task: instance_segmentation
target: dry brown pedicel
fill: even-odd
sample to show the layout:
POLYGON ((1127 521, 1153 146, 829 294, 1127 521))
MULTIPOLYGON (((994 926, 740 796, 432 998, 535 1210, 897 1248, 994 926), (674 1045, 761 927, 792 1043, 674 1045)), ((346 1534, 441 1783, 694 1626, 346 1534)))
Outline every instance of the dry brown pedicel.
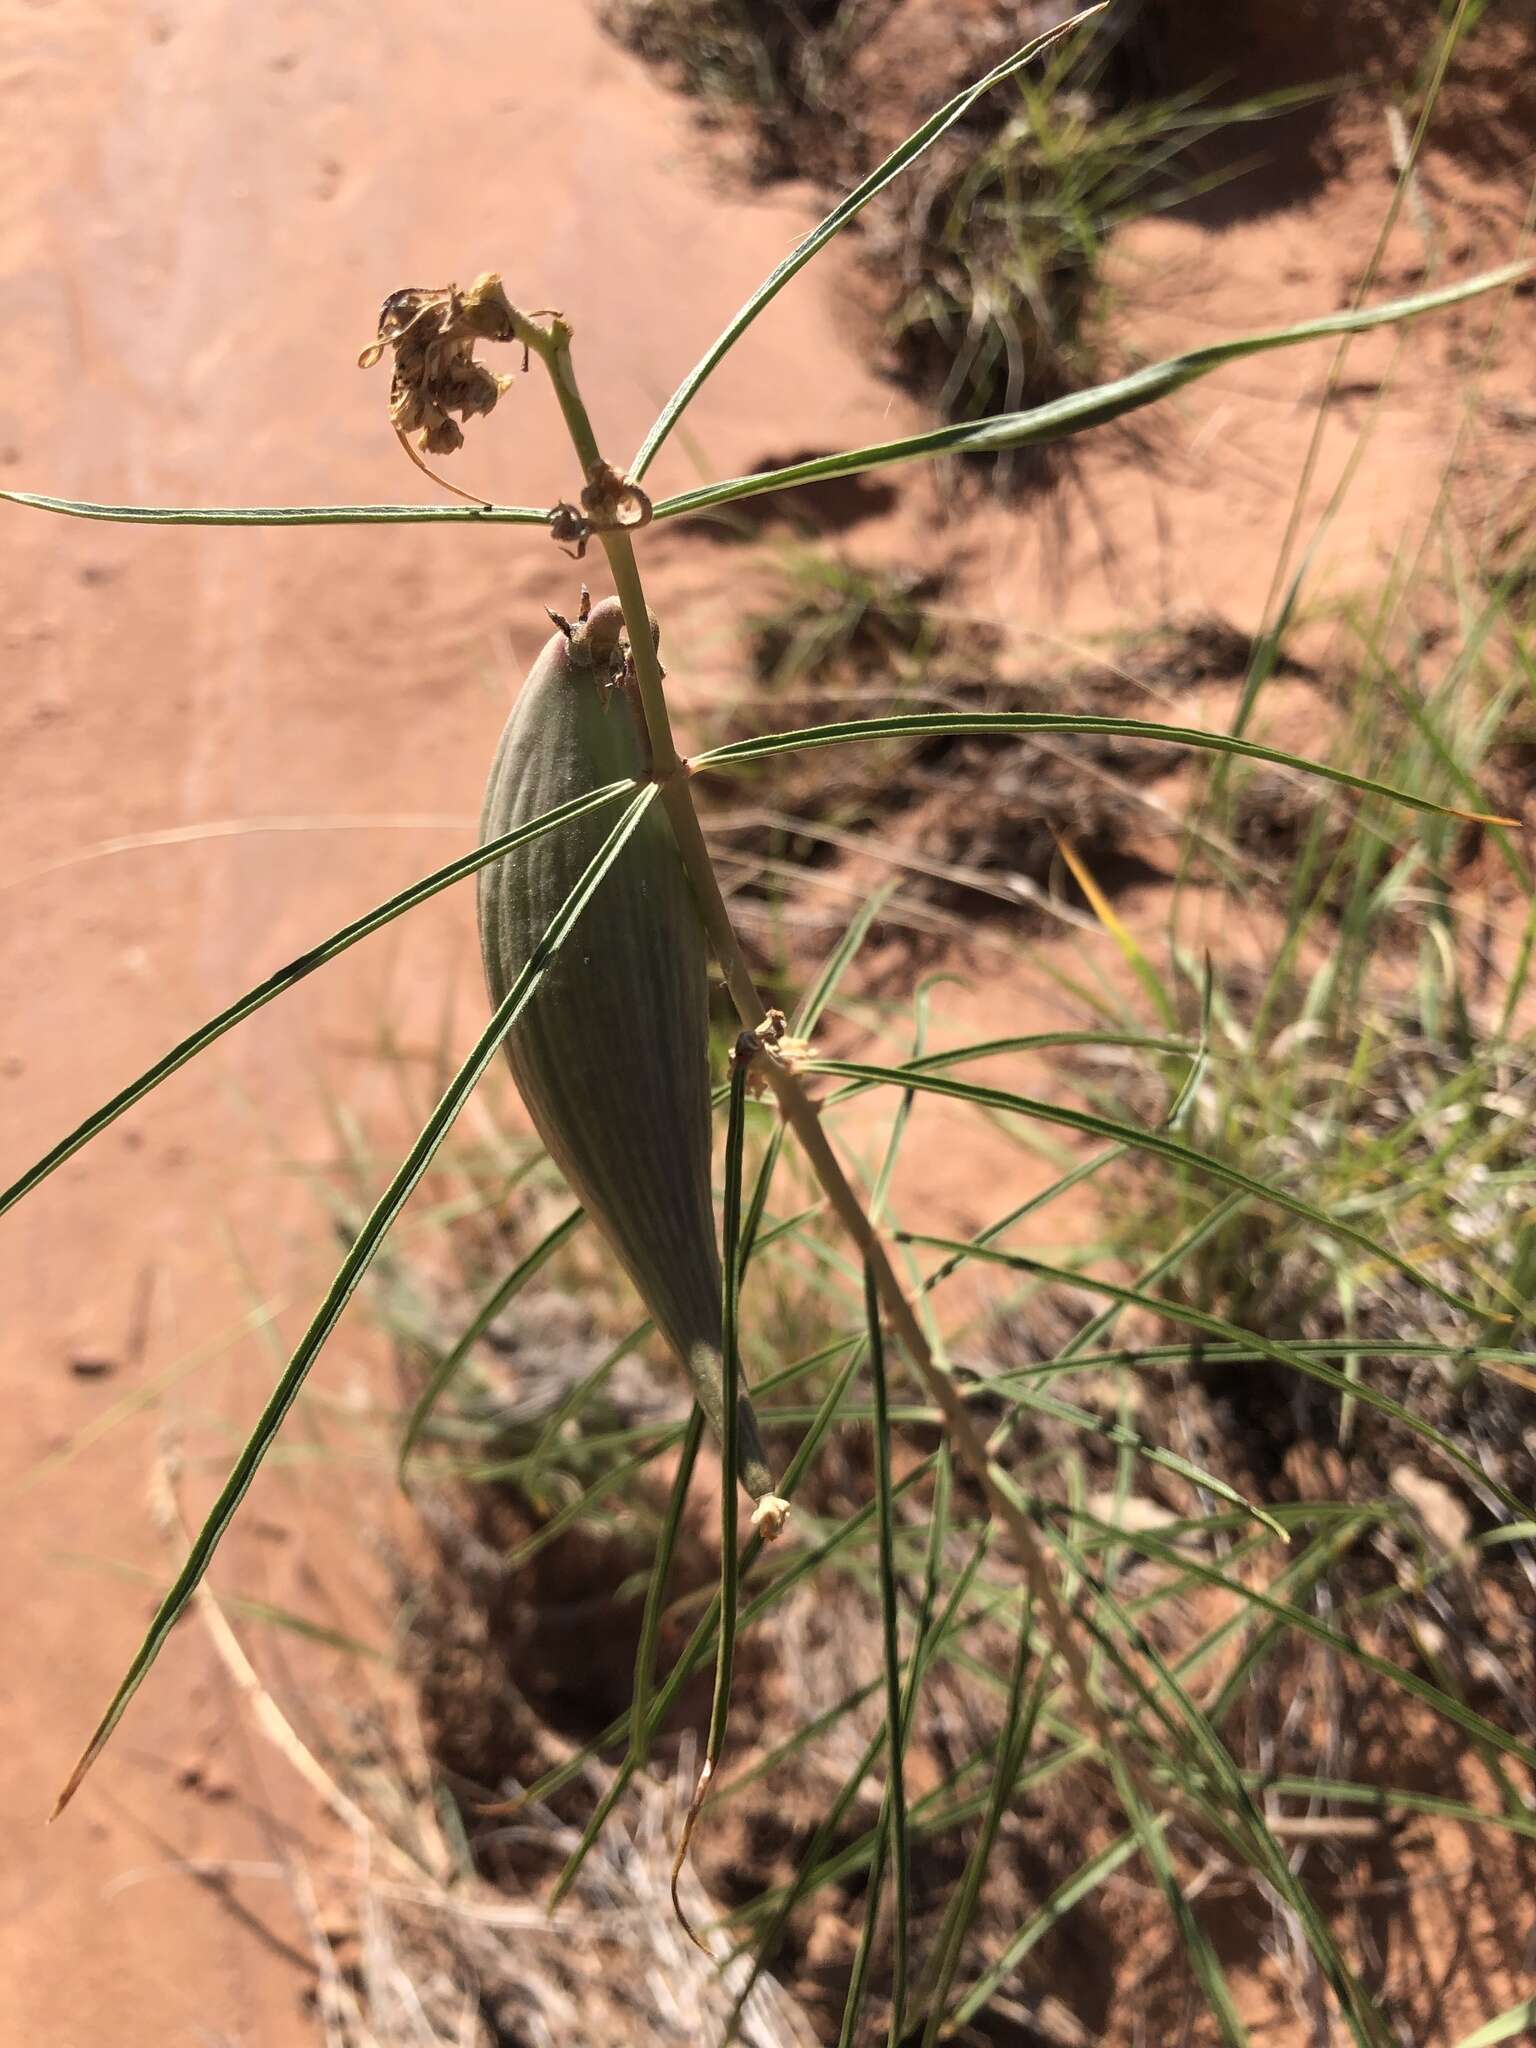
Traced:
MULTIPOLYGON (((721 1368, 722 1285, 712 1198, 706 947, 703 929, 666 816, 658 803, 643 818, 505 1041, 511 1068, 539 1137, 634 1283, 657 1327, 685 1367, 699 1403, 719 1437, 724 1419, 721 1368)), ((586 609, 581 618, 560 628, 540 652, 508 720, 493 761, 481 821, 482 844, 590 791, 650 772, 643 730, 626 687, 621 605, 613 598, 586 609)), ((588 813, 480 872, 478 903, 482 952, 492 1004, 499 1004, 607 836, 611 819, 588 813)), ((774 1534, 783 1517, 750 1405, 743 1399, 739 1413, 741 1482, 758 1505, 758 1524, 774 1534)))

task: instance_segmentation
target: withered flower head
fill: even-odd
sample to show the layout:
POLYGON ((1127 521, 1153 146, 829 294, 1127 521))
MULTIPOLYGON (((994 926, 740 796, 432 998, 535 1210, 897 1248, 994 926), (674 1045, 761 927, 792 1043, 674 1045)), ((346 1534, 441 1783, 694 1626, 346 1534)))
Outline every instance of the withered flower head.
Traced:
POLYGON ((395 352, 390 398, 390 420, 402 437, 419 433, 419 445, 426 453, 447 454, 461 447, 464 436, 451 415, 464 419, 489 412, 514 379, 509 375, 497 375, 473 358, 477 341, 514 341, 518 317, 496 273, 486 273, 469 288, 404 288, 391 294, 382 306, 377 338, 359 357, 359 367, 372 367, 388 347, 395 352))

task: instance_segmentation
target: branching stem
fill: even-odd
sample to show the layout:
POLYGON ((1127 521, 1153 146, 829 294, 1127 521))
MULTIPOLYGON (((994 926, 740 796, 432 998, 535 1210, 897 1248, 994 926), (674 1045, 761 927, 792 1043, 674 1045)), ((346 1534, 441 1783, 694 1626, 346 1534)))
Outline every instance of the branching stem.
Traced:
MULTIPOLYGON (((768 1050, 762 1062, 779 1104, 842 1226, 870 1267, 883 1308, 934 1405, 940 1409, 955 1450, 1013 1540, 1034 1602, 1088 1722, 1107 1756, 1117 1748, 1107 1715, 1093 1695, 1090 1674, 1025 1505, 989 1456, 987 1445, 944 1366, 939 1362, 880 1236, 830 1144, 816 1105, 797 1076, 768 1050)), ((622 606, 650 744, 653 772, 715 956, 743 1026, 757 1033, 768 1014, 729 916, 699 820, 686 770, 677 753, 641 578, 630 535, 623 531, 603 531, 600 537, 622 606)), ((558 318, 547 328, 530 328, 526 343, 545 362, 583 471, 602 458, 570 363, 570 328, 558 318)))

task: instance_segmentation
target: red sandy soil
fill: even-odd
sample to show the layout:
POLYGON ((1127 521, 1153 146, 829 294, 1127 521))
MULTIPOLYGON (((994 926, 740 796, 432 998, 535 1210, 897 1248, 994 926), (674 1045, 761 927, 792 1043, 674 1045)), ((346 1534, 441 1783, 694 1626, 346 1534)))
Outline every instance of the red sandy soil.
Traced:
MULTIPOLYGON (((352 367, 386 291, 500 268, 520 301, 562 307, 578 329, 582 377, 613 455, 632 447, 675 378, 812 217, 812 195, 723 185, 689 112, 567 0, 474 0, 438 13, 393 5, 19 3, 0 20, 0 223, 6 332, 0 483, 99 500, 173 505, 434 499, 384 429, 384 376, 352 367)), ((328 1090, 365 1126, 381 1080, 358 1064, 389 1005, 401 1036, 429 1034, 454 989, 460 1046, 480 1013, 466 896, 454 893, 301 987, 181 1076, 5 1220, 1 1487, 15 1577, 0 1620, 0 1955, 9 2039, 59 2046, 303 2041, 313 1958, 288 1873, 333 1826, 291 1791, 196 1626, 181 1630, 66 1819, 46 1831, 46 1810, 140 1635, 150 1594, 108 1562, 164 1578, 166 1557, 145 1497, 164 1425, 228 1458, 318 1295, 336 1247, 300 1163, 329 1156, 328 1090), (145 1402, 97 1442, 84 1437, 130 1396, 145 1402)), ((464 846, 512 677, 544 634, 543 605, 570 608, 578 572, 535 533, 330 528, 266 533, 86 525, 0 507, 7 836, 0 872, 2 1178, 257 977, 464 846), (113 842, 168 831, 178 843, 118 849, 113 842)), ((1329 355, 1316 349, 1241 366, 1192 392, 1155 422, 1156 468, 1121 441, 1094 455, 1065 530, 1038 508, 955 525, 973 595, 1022 646, 1125 627, 1174 609, 1257 622, 1329 355)), ((1122 249, 1130 344, 1154 351, 1343 304, 1366 260, 1390 185, 1385 132, 1359 137, 1356 175, 1299 207, 1230 228, 1164 221, 1122 249)), ((656 478, 677 486, 784 451, 888 438, 920 415, 859 362, 851 260, 836 251, 779 301, 708 389, 656 478)), ((1484 305, 1355 348, 1324 446, 1316 502, 1333 482, 1389 366, 1388 413, 1334 536, 1324 588, 1368 583, 1427 514, 1461 420, 1459 387, 1494 313, 1484 305)), ((216 1579, 381 1639, 388 1623, 373 1545, 355 1532, 390 1513, 372 1466, 331 1462, 263 1474, 216 1579)), ((734 558, 673 533, 652 550, 673 671, 703 698, 729 689, 734 558)), ((546 504, 574 483, 551 405, 530 381, 460 455, 454 477, 500 498, 546 504)), ((932 485, 917 480, 859 545, 912 553, 939 515, 932 485)), ((1513 248, 1510 208, 1491 203, 1438 253, 1448 275, 1513 248)), ((367 1386, 369 1343, 354 1316, 320 1372, 335 1400, 367 1386)), ((1409 223, 1388 251, 1383 289, 1420 284, 1424 250, 1409 223)), ((1464 450, 1498 489, 1514 428, 1484 428, 1464 450)), ((1431 162, 1435 212, 1452 218, 1466 173, 1431 162)), ((1492 381, 1514 402, 1522 353, 1510 330, 1492 381)), ((294 1674, 324 1685, 324 1654, 290 1652, 294 1674)))

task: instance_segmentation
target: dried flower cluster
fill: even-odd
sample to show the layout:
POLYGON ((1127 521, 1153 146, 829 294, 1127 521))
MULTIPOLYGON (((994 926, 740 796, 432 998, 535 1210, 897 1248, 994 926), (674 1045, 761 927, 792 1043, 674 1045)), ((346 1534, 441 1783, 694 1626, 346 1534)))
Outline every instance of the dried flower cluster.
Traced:
POLYGON ((439 455, 455 452, 465 439, 452 414, 464 420, 490 412, 513 380, 511 375, 497 375, 473 357, 477 341, 510 342, 517 338, 521 317, 508 300, 497 273, 485 273, 463 292, 454 284, 441 288, 402 288, 383 301, 377 338, 360 354, 359 367, 371 367, 389 347, 395 354, 390 399, 390 420, 402 438, 419 433, 422 452, 439 455))

